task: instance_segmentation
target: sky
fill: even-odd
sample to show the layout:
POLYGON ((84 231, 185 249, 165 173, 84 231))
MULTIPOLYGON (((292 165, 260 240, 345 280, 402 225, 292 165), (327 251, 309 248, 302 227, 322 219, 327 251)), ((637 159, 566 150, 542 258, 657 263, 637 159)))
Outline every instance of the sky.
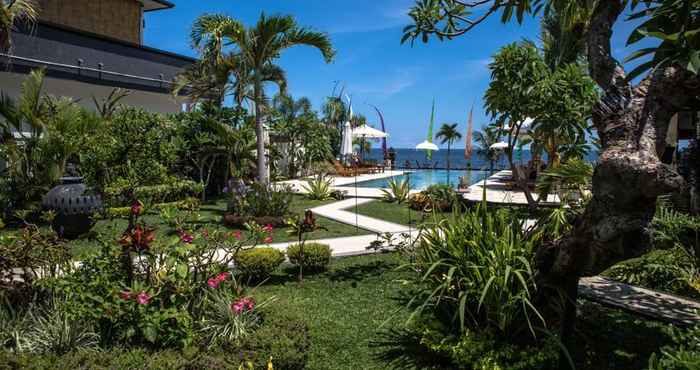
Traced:
MULTIPOLYGON (((177 5, 174 9, 147 13, 144 43, 149 46, 185 55, 196 57, 196 51, 190 47, 189 33, 195 18, 206 13, 224 13, 249 25, 253 25, 261 13, 293 15, 300 25, 328 33, 337 52, 335 60, 329 64, 325 63, 318 50, 308 47, 295 47, 284 52, 278 62, 287 72, 289 94, 296 98, 307 96, 317 110, 338 82, 352 98, 354 112, 365 114, 372 126, 379 127, 379 119, 371 105, 377 105, 384 115, 389 146, 409 149, 427 138, 428 127, 433 99, 436 107, 435 131, 442 123, 457 123, 464 136, 469 109, 474 106, 474 125, 476 130, 491 122, 483 109, 482 99, 490 79, 488 65, 493 55, 504 45, 526 39, 537 41, 539 33, 539 18, 526 18, 522 25, 515 22, 503 25, 496 15, 459 38, 442 42, 432 38, 428 45, 421 42, 401 44, 402 29, 411 22, 407 14, 414 0, 171 0, 177 5)), ((613 36, 613 49, 615 56, 621 59, 632 51, 624 43, 634 25, 619 21, 613 36)), ((464 147, 463 142, 454 147, 464 147)))

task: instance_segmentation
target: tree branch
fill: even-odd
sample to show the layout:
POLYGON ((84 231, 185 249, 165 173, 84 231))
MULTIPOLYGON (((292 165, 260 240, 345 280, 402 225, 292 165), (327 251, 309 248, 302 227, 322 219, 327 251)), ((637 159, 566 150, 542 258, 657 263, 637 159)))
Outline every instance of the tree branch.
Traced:
POLYGON ((612 36, 612 29, 614 24, 624 10, 626 1, 622 0, 606 0, 604 1, 599 1, 592 15, 588 37, 588 56, 589 68, 591 76, 602 89, 607 91, 616 90, 616 93, 629 97, 630 95, 630 87, 628 83, 625 79, 625 73, 623 68, 617 60, 612 57, 610 41, 612 36))

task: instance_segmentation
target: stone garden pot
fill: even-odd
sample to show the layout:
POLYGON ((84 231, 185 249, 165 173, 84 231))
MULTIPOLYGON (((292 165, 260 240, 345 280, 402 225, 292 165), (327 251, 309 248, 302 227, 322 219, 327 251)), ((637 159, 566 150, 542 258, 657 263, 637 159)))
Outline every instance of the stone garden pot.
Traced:
POLYGON ((60 184, 51 189, 45 196, 42 201, 42 205, 45 210, 52 210, 56 214, 52 225, 53 229, 61 236, 65 238, 72 239, 89 232, 94 223, 92 216, 102 209, 103 204, 100 196, 86 194, 87 187, 83 182, 83 177, 63 177, 60 184))

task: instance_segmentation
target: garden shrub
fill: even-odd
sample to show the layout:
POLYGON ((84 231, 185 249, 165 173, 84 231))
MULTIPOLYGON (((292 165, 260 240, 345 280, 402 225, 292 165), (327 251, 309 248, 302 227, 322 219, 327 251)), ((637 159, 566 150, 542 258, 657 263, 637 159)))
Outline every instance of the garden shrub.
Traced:
POLYGON ((270 276, 284 261, 284 254, 280 251, 271 247, 259 247, 241 251, 234 258, 236 268, 242 276, 258 281, 263 280, 270 276))
POLYGON ((451 186, 444 184, 434 184, 419 193, 411 194, 408 198, 409 206, 413 209, 420 211, 431 211, 444 212, 452 210, 453 206, 459 203, 459 198, 456 192, 451 186))
MULTIPOLYGON (((149 210, 158 211, 174 208, 178 210, 195 210, 199 208, 200 204, 200 200, 196 198, 187 198, 182 200, 173 202, 159 203, 149 205, 149 210)), ((104 215, 108 218, 128 218, 131 212, 131 206, 127 207, 119 207, 107 208, 104 215)))
POLYGON ((231 193, 231 200, 229 201, 227 213, 224 217, 224 222, 227 226, 236 227, 240 227, 252 221, 262 225, 270 224, 274 226, 281 226, 286 225, 285 218, 288 214, 293 198, 292 190, 290 186, 282 186, 278 185, 254 183, 248 187, 235 189, 231 193))
POLYGON ((308 180, 306 185, 301 185, 303 190, 306 191, 306 197, 311 200, 315 200, 324 201, 332 198, 332 188, 333 182, 332 178, 323 174, 319 174, 308 180))
POLYGON ((266 314, 264 323, 253 335, 249 336, 239 348, 243 360, 253 362, 255 369, 264 368, 271 357, 276 369, 302 369, 306 367, 310 343, 309 329, 304 321, 292 314, 286 313, 279 310, 275 310, 266 314))
POLYGON ((198 197, 204 190, 202 184, 191 180, 179 180, 173 179, 167 183, 155 185, 134 187, 132 190, 129 186, 109 186, 105 188, 103 196, 106 204, 113 207, 128 205, 132 202, 134 198, 146 203, 158 204, 165 203, 170 203, 198 197))
POLYGON ((675 370, 700 369, 700 325, 696 325, 690 328, 679 328, 671 327, 674 344, 662 347, 659 354, 652 354, 649 360, 649 370, 675 370))
POLYGON ((90 137, 88 148, 80 153, 80 172, 88 184, 98 189, 105 189, 109 187, 136 187, 169 183, 179 160, 177 153, 179 145, 175 126, 168 118, 161 114, 148 112, 140 108, 122 107, 110 119, 105 121, 99 133, 90 137))
POLYGON ((300 244, 295 244, 289 245, 286 252, 290 262, 295 265, 299 265, 302 264, 305 270, 317 271, 324 270, 330 262, 331 254, 332 252, 330 246, 326 244, 316 243, 305 243, 303 249, 304 255, 302 260, 300 244))

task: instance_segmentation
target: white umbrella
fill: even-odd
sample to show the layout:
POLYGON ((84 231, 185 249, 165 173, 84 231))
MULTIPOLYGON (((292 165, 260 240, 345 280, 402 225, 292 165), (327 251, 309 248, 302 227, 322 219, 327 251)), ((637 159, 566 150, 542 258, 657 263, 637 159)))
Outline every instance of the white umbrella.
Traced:
POLYGON ((351 122, 347 122, 343 127, 341 147, 341 158, 345 158, 352 154, 353 149, 352 142, 352 129, 350 123, 351 122))
POLYGON ((433 143, 426 140, 426 141, 423 142, 417 145, 416 148, 417 150, 421 150, 438 151, 439 149, 437 145, 433 143))
POLYGON ((509 146, 509 144, 505 142, 499 142, 492 144, 490 147, 490 149, 498 150, 502 150, 508 148, 509 146))
POLYGON ((384 132, 371 127, 365 124, 366 125, 359 126, 352 130, 352 136, 359 138, 384 138, 389 136, 384 132))
MULTIPOLYGON (((529 134, 532 129, 533 123, 534 123, 534 119, 527 117, 520 125, 519 137, 529 136, 529 134)), ((510 131, 515 128, 513 126, 509 126, 507 131, 510 131)))

